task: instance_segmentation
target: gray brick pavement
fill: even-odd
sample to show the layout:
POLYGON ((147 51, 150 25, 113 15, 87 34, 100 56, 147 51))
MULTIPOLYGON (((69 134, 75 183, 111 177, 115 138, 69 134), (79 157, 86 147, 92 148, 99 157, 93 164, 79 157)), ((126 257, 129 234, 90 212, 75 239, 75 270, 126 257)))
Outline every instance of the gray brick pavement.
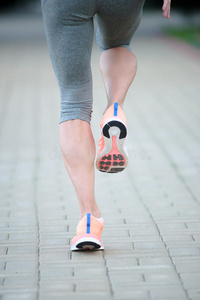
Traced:
MULTIPOLYGON (((40 32, 40 38, 33 42, 21 39, 12 43, 3 35, 4 42, 0 47, 1 78, 0 83, 0 147, 1 151, 0 166, 1 183, 0 238, 0 300, 7 300, 102 299, 137 300, 155 299, 162 300, 200 300, 199 284, 200 250, 199 165, 199 84, 200 72, 198 66, 200 55, 191 48, 166 38, 138 36, 133 40, 133 46, 138 59, 138 74, 128 94, 125 108, 128 124, 128 146, 130 157, 129 167, 121 174, 110 175, 96 172, 96 196, 105 221, 105 228, 102 235, 105 251, 88 253, 70 252, 70 241, 74 234, 79 217, 79 211, 75 193, 62 163, 58 142, 59 92, 51 66, 45 41, 41 37, 40 32)), ((99 52, 95 45, 92 58, 94 79, 94 109, 92 125, 96 143, 100 133, 99 125, 106 101, 98 65, 99 52)))

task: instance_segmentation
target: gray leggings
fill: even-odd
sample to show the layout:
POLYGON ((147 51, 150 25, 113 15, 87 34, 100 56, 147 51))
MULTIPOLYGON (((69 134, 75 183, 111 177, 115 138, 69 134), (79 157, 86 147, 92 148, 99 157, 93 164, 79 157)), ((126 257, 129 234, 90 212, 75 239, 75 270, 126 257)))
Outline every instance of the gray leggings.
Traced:
POLYGON ((115 47, 124 47, 131 51, 129 44, 140 22, 144 0, 42 0, 42 10, 46 36, 53 68, 59 85, 61 96, 61 112, 60 123, 68 120, 79 119, 86 121, 90 123, 92 110, 93 98, 92 77, 90 64, 94 30, 93 21, 93 17, 96 15, 98 27, 97 32, 97 43, 102 51, 115 47))

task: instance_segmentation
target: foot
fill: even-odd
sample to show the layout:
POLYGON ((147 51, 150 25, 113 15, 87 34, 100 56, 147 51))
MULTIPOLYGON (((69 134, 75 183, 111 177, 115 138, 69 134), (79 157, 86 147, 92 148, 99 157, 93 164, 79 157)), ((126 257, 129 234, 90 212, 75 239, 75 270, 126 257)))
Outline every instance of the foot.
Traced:
POLYGON ((102 218, 99 220, 94 217, 89 213, 79 222, 79 223, 77 227, 77 235, 72 239, 71 248, 72 251, 77 250, 103 250, 104 248, 103 244, 102 244, 100 236, 102 232, 104 224, 104 222, 102 218))
POLYGON ((102 130, 102 135, 99 144, 100 147, 97 155, 96 166, 99 171, 110 173, 116 173, 122 171, 127 167, 128 163, 128 155, 125 143, 126 138, 127 134, 126 119, 123 111, 118 104, 119 103, 115 103, 107 109, 102 119, 100 126, 102 130))

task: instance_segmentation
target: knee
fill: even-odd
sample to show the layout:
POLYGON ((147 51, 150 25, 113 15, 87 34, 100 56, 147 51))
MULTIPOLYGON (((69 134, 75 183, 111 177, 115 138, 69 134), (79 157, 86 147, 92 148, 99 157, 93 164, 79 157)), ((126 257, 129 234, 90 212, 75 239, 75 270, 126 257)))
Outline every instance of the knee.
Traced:
POLYGON ((60 84, 61 100, 61 108, 60 123, 70 120, 74 120, 78 119, 90 123, 91 119, 93 102, 93 96, 92 83, 90 80, 90 82, 84 85, 79 86, 75 87, 65 87, 61 85, 60 84))

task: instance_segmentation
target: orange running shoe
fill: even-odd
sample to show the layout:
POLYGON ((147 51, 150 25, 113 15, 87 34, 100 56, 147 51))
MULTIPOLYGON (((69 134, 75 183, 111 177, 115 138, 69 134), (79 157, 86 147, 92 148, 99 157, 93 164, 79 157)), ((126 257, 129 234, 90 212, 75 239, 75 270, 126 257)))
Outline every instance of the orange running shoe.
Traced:
POLYGON ((102 232, 104 224, 104 222, 102 218, 100 221, 98 220, 89 213, 78 223, 77 230, 76 229, 77 234, 72 240, 71 246, 71 250, 103 250, 104 248, 103 244, 102 244, 100 236, 102 232))
POLYGON ((96 166, 99 171, 110 173, 116 173, 122 171, 127 167, 128 163, 128 155, 125 143, 125 141, 127 134, 126 120, 125 115, 118 103, 115 103, 107 109, 102 119, 100 126, 102 130, 102 135, 99 144, 100 147, 97 155, 96 166))

